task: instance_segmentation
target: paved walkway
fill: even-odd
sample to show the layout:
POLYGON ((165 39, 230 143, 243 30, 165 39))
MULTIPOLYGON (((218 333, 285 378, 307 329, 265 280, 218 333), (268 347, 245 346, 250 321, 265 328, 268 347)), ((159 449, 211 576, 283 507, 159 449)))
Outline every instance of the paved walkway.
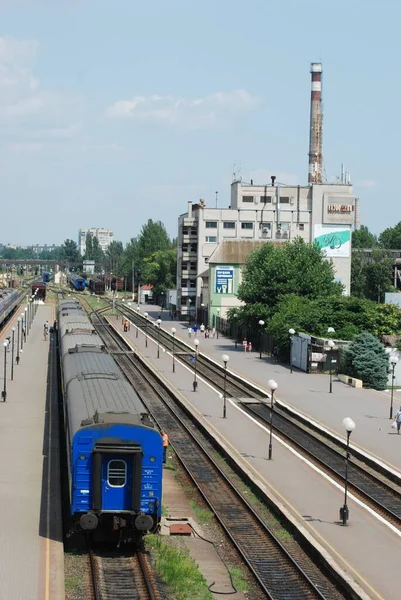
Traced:
MULTIPOLYGON (((236 350, 234 340, 223 337, 206 339, 198 332, 199 351, 211 357, 222 365, 221 354, 229 354, 228 368, 267 390, 268 379, 275 379, 279 386, 275 397, 324 425, 343 438, 345 434, 342 424, 344 417, 350 416, 356 423, 356 428, 351 437, 351 442, 386 463, 394 469, 401 472, 401 435, 397 435, 397 431, 392 429, 389 417, 391 393, 350 387, 335 378, 333 382, 333 393, 329 394, 329 375, 321 374, 308 374, 295 370, 291 374, 289 365, 277 364, 272 358, 265 355, 260 360, 258 352, 245 353, 239 343, 236 350)), ((170 320, 166 311, 162 315, 162 327, 169 331, 174 326, 177 330, 176 336, 193 347, 193 340, 188 338, 188 324, 170 320)), ((394 406, 393 415, 401 405, 401 390, 395 390, 393 402, 394 406)), ((158 312, 157 307, 151 306, 141 307, 141 313, 148 311, 150 318, 157 318, 158 312)))
MULTIPOLYGON (((192 388, 193 374, 176 360, 176 373, 172 374, 172 358, 170 353, 161 351, 157 360, 157 344, 149 339, 146 349, 144 333, 140 332, 137 339, 134 325, 125 336, 129 342, 143 353, 161 375, 173 383, 178 391, 207 422, 210 429, 222 438, 230 449, 232 456, 238 456, 244 466, 261 487, 285 506, 290 515, 332 556, 348 576, 361 585, 371 598, 386 600, 399 599, 399 566, 401 559, 400 535, 380 521, 351 496, 349 500, 350 518, 348 528, 342 527, 339 522, 339 509, 343 503, 343 488, 324 476, 274 436, 273 443, 273 460, 267 460, 268 446, 268 430, 248 417, 233 401, 227 403, 227 419, 222 419, 222 400, 212 386, 199 379, 198 391, 194 393, 192 388)), ((286 368, 272 363, 266 358, 260 360, 257 354, 244 355, 239 349, 236 353, 233 341, 219 337, 219 339, 200 340, 200 348, 221 361, 221 354, 228 353, 230 357, 229 367, 265 387, 268 379, 274 377, 280 385, 278 397, 294 401, 301 395, 307 403, 309 394, 315 400, 309 404, 312 414, 315 404, 325 403, 325 409, 320 412, 323 421, 341 434, 341 418, 349 415, 356 420, 363 445, 369 447, 369 434, 362 432, 372 421, 360 418, 355 408, 362 405, 362 400, 355 401, 361 391, 336 383, 335 394, 329 395, 322 383, 328 383, 327 377, 295 373, 291 375, 286 368), (336 399, 339 404, 343 402, 343 410, 337 407, 339 426, 335 427, 337 418, 332 414, 336 399)), ((178 336, 188 342, 187 325, 163 319, 163 327, 169 330, 172 326, 176 327, 178 336)), ((386 405, 384 396, 361 390, 378 411, 386 405)), ((157 307, 142 307, 141 313, 148 309, 149 317, 157 317, 157 307)), ((395 444, 401 440, 383 433, 383 439, 395 444)), ((111 322, 121 330, 121 320, 111 322)))
MULTIPOLYGON (((0 549, 0 600, 64 600, 64 573, 60 502, 58 489, 55 485, 59 477, 57 406, 52 403, 52 390, 48 380, 50 369, 55 366, 54 353, 49 353, 50 343, 43 340, 43 325, 46 320, 53 322, 53 307, 40 305, 24 346, 19 365, 14 365, 14 380, 10 381, 11 371, 11 350, 7 355, 7 401, 0 404, 0 527, 2 542, 0 549), (50 438, 52 430, 56 433, 50 438)), ((3 390, 4 349, 1 343, 0 369, 1 377, 0 384, 3 390)), ((15 319, 3 330, 0 339, 2 343, 16 323, 15 319)), ((17 329, 15 335, 15 357, 17 342, 17 329)))

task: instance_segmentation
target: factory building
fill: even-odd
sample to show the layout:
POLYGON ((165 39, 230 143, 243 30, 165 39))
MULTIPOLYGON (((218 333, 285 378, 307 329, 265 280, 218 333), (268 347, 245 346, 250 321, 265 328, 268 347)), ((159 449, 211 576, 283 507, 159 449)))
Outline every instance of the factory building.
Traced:
POLYGON ((105 252, 110 244, 113 240, 113 231, 109 229, 97 228, 91 228, 87 229, 78 229, 78 247, 82 255, 84 255, 86 250, 86 237, 88 234, 97 239, 101 248, 105 252))
MULTIPOLYGON (((311 63, 311 98, 309 152, 308 185, 304 186, 285 185, 272 176, 270 182, 243 182, 241 178, 234 175, 231 187, 231 201, 227 208, 210 208, 202 199, 196 205, 189 201, 187 212, 178 218, 177 311, 184 318, 194 317, 207 308, 213 309, 210 303, 213 295, 214 311, 218 308, 220 316, 224 317, 226 308, 233 305, 232 301, 225 303, 223 295, 236 296, 240 277, 237 265, 221 264, 209 269, 209 259, 214 252, 214 257, 221 255, 216 250, 220 244, 232 240, 245 243, 274 243, 282 243, 300 237, 309 243, 318 243, 334 264, 336 280, 343 284, 346 296, 350 293, 351 266, 351 230, 360 226, 360 210, 359 199, 354 196, 349 175, 342 173, 340 180, 334 184, 325 183, 323 175, 323 163, 322 144, 323 126, 321 95, 322 89, 322 64, 311 63), (226 277, 227 273, 238 273, 231 279, 226 277), (216 275, 220 273, 225 273, 221 280, 216 275), (216 303, 218 296, 222 301, 216 303)), ((237 249, 238 253, 242 258, 243 252, 237 249)))

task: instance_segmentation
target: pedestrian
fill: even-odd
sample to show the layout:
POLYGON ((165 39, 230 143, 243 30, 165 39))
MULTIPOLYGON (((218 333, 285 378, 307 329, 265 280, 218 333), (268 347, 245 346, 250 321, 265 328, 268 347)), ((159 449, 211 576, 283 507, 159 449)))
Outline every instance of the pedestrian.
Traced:
POLYGON ((57 320, 54 320, 53 327, 54 332, 58 331, 57 330, 57 320))
POLYGON ((212 338, 215 338, 216 333, 216 329, 214 326, 212 329, 212 338))
POLYGON ((197 336, 198 328, 197 324, 195 324, 193 328, 194 335, 195 337, 197 336))
POLYGON ((205 334, 205 325, 202 323, 200 326, 200 330, 201 334, 205 334))
POLYGON ((124 322, 124 332, 127 332, 129 327, 129 321, 126 319, 124 322))
POLYGON ((397 412, 395 416, 394 420, 396 423, 397 427, 397 431, 398 435, 400 433, 401 423, 401 405, 400 408, 397 412))
POLYGON ((163 464, 166 464, 167 451, 168 445, 168 434, 163 431, 161 432, 163 447, 163 464))
MULTIPOLYGON (((46 326, 46 325, 45 323, 43 332, 44 336, 44 341, 47 341, 48 334, 48 330, 46 326)), ((23 335, 24 333, 24 327, 23 329, 23 335)))
POLYGON ((246 339, 244 339, 242 345, 243 343, 244 352, 248 351, 247 350, 247 348, 248 344, 246 339))
POLYGON ((50 328, 49 326, 49 322, 47 320, 44 325, 44 326, 47 330, 48 333, 50 328))
POLYGON ((252 350, 252 345, 251 340, 248 344, 248 352, 251 352, 252 350))
POLYGON ((191 338, 192 334, 192 327, 188 327, 188 337, 191 338))
POLYGON ((158 315, 158 319, 160 319, 161 321, 162 315, 162 314, 159 310, 158 315))

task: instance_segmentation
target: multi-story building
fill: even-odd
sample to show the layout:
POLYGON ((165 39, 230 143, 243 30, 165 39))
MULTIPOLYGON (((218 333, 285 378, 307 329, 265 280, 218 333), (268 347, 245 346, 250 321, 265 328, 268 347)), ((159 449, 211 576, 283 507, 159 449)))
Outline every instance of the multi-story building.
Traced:
POLYGON ((177 311, 185 318, 207 303, 204 284, 214 286, 213 282, 208 281, 208 259, 222 240, 259 240, 267 243, 289 241, 299 236, 309 243, 318 243, 324 250, 327 257, 333 260, 337 280, 344 284, 345 294, 350 294, 351 246, 351 229, 353 225, 359 226, 359 198, 354 198, 351 184, 314 184, 307 186, 276 186, 273 177, 270 185, 255 185, 236 180, 231 184, 231 205, 227 208, 207 208, 203 200, 196 204, 188 203, 188 211, 178 218, 177 311))
POLYGON ((78 247, 82 255, 84 255, 86 250, 86 237, 88 234, 98 239, 99 244, 103 251, 106 251, 108 247, 113 240, 113 231, 109 229, 97 228, 91 228, 87 229, 78 229, 78 247))

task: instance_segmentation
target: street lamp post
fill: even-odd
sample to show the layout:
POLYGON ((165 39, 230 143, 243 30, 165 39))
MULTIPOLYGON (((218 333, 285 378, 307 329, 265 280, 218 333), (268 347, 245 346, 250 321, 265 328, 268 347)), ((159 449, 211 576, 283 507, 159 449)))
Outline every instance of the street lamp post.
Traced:
POLYGON ((148 345, 148 338, 147 334, 148 320, 148 314, 146 311, 144 314, 146 321, 145 328, 144 326, 145 332, 145 346, 147 349, 148 345))
POLYGON ((292 328, 290 328, 288 332, 289 332, 290 338, 290 373, 293 373, 293 366, 292 353, 293 337, 295 334, 295 330, 292 328))
POLYGON ((259 356, 261 360, 262 358, 262 343, 263 327, 265 323, 264 320, 259 320, 260 332, 260 334, 259 339, 260 337, 259 346, 259 356))
POLYGON ((392 419, 393 417, 393 401, 394 391, 395 373, 395 369, 398 362, 398 357, 394 355, 390 357, 390 362, 392 366, 392 383, 391 394, 390 413, 390 417, 388 418, 392 419))
POLYGON ((17 323, 17 349, 16 362, 17 366, 19 364, 20 356, 20 328, 21 320, 18 316, 17 323))
POLYGON ((329 393, 332 393, 332 363, 333 365, 332 356, 333 349, 335 345, 335 344, 333 340, 329 340, 328 343, 328 345, 330 349, 330 378, 329 389, 329 393))
POLYGON ((12 349, 11 362, 11 379, 13 382, 14 368, 14 349, 15 331, 15 327, 12 327, 12 344, 11 351, 12 349))
POLYGON ((157 358, 160 358, 160 333, 161 319, 157 319, 157 329, 158 333, 157 338, 157 358))
POLYGON ((196 392, 197 390, 197 384, 198 386, 197 377, 197 367, 198 351, 199 341, 200 340, 196 339, 194 341, 195 348, 195 352, 194 361, 195 361, 194 368, 194 372, 193 391, 196 392))
POLYGON ((189 324, 190 326, 192 321, 191 308, 191 298, 188 298, 188 316, 189 324))
POLYGON ((24 310, 25 314, 25 323, 24 336, 24 340, 26 344, 27 327, 27 312, 28 310, 26 306, 24 310))
POLYGON ((21 315, 21 352, 23 351, 24 333, 24 312, 22 312, 21 315))
POLYGON ((173 337, 172 356, 173 361, 172 368, 172 372, 175 373, 175 338, 176 328, 172 326, 171 330, 173 337))
POLYGON ((340 509, 340 518, 342 521, 343 526, 346 526, 349 518, 349 512, 347 504, 348 478, 349 447, 349 443, 350 435, 356 426, 354 421, 351 418, 347 417, 343 419, 343 425, 346 431, 347 435, 346 455, 345 462, 345 474, 344 497, 344 505, 340 509))
POLYGON ((225 354, 223 355, 222 356, 222 360, 224 364, 224 377, 223 398, 223 418, 226 418, 226 399, 227 401, 226 394, 226 389, 227 369, 227 364, 229 360, 229 356, 225 354))
POLYGON ((137 309, 138 316, 137 323, 136 334, 136 338, 138 338, 139 324, 139 317, 140 311, 140 307, 138 304, 137 309))
POLYGON ((6 340, 3 344, 4 350, 4 385, 2 393, 3 402, 5 402, 7 397, 7 387, 6 383, 7 371, 7 353, 8 343, 6 340))
POLYGON ((218 329, 220 322, 220 308, 217 308, 216 328, 216 334, 218 340, 219 338, 219 329, 218 329), (217 320, 218 318, 218 322, 217 320))
POLYGON ((271 460, 272 458, 272 435, 273 423, 274 401, 274 393, 278 386, 277 382, 275 380, 271 379, 272 380, 269 380, 267 384, 270 390, 270 398, 271 402, 270 407, 270 425, 269 442, 268 459, 271 460))

